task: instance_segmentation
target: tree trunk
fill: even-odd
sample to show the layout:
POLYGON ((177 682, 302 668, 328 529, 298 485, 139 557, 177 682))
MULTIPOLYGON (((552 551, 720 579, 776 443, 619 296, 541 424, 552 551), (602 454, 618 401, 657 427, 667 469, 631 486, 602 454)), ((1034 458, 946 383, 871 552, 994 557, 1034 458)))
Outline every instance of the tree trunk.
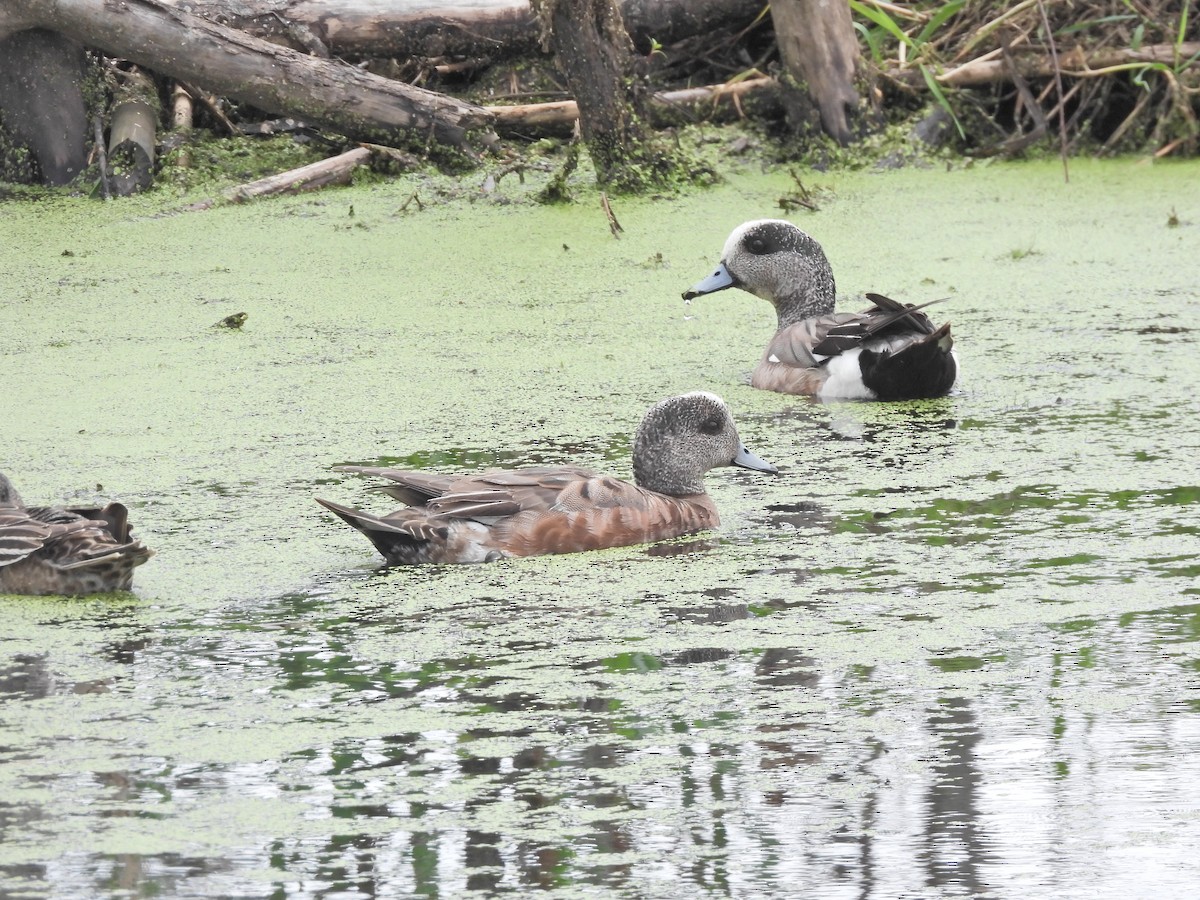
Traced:
MULTIPOLYGON (((291 115, 358 139, 389 142, 408 137, 465 147, 466 130, 487 124, 490 118, 485 109, 456 99, 365 73, 344 63, 307 56, 167 6, 157 0, 21 0, 21 19, 59 32, 102 51, 275 114, 291 115)), ((0 9, 0 34, 11 20, 7 9, 0 9)))
POLYGON ((599 184, 620 191, 634 192, 669 181, 676 164, 671 155, 653 146, 643 125, 645 98, 633 73, 632 46, 615 0, 534 0, 547 39, 578 106, 580 130, 592 159, 599 184))
POLYGON ((84 69, 84 47, 50 31, 35 29, 18 32, 0 40, 0 109, 7 132, 18 144, 30 147, 44 184, 66 185, 82 171, 86 163, 89 126, 81 88, 84 69))
MULTIPOLYGON (((866 108, 856 85, 860 72, 860 53, 848 6, 843 0, 772 0, 771 9, 778 45, 785 66, 798 91, 803 85, 819 110, 820 122, 825 132, 845 146, 865 124, 866 108)), ((793 127, 802 126, 801 122, 793 121, 793 127)))

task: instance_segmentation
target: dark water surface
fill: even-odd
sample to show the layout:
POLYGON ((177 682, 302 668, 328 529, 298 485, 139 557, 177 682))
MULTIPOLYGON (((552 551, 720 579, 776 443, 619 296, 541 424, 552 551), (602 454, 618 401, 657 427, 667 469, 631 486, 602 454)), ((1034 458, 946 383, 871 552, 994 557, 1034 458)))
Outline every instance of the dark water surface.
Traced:
POLYGON ((0 313, 0 364, 6 387, 0 461, 29 501, 120 496, 158 556, 141 570, 132 597, 4 599, 0 606, 0 897, 315 898, 537 895, 560 897, 1069 898, 1194 897, 1200 880, 1200 187, 1200 165, 1078 164, 1066 186, 1056 164, 829 176, 824 210, 795 220, 826 244, 846 300, 872 289, 918 303, 946 295, 964 370, 955 395, 928 403, 821 405, 751 390, 743 382, 771 331, 766 303, 730 292, 683 307, 677 296, 714 262, 730 227, 773 211, 790 178, 749 174, 704 195, 618 207, 627 235, 616 243, 590 202, 561 210, 460 202, 410 215, 399 210, 412 185, 374 186, 180 217, 81 202, 0 206, 0 267, 9 297, 0 313), (719 532, 656 546, 464 568, 377 571, 369 545, 313 504, 313 494, 384 510, 388 502, 331 465, 379 461, 451 471, 572 461, 628 476, 628 435, 650 401, 693 387, 718 391, 731 403, 747 444, 784 471, 776 478, 721 469, 708 480, 725 522, 719 532), (210 328, 236 310, 251 313, 242 334, 210 328))

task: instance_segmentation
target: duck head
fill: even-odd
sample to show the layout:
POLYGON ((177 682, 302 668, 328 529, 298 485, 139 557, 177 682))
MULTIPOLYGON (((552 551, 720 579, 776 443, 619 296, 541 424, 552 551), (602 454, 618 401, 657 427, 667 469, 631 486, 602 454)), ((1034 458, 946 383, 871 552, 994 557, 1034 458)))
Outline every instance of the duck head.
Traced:
POLYGON ((684 496, 704 493, 703 477, 713 467, 732 465, 775 474, 777 469, 748 450, 742 443, 728 407, 720 397, 707 392, 698 391, 663 400, 651 407, 636 431, 633 452, 633 466, 636 484, 647 489, 674 496, 684 496))
POLYGON ((747 222, 735 228, 726 241, 720 262, 713 273, 682 294, 685 300, 733 287, 739 288, 769 301, 776 307, 780 328, 808 318, 833 312, 835 297, 835 283, 831 267, 819 243, 790 222, 773 218, 747 222))

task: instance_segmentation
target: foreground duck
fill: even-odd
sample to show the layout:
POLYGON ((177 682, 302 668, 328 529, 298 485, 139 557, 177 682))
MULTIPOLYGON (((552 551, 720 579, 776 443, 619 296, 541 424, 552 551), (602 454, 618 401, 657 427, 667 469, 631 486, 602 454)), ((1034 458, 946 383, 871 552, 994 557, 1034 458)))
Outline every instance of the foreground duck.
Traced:
POLYGON ((0 472, 0 594, 60 594, 67 595, 130 590, 134 568, 145 563, 154 552, 132 537, 125 506, 113 502, 100 509, 69 509, 61 507, 26 507, 8 478, 0 472))
POLYGON ((772 473, 778 471, 743 447, 727 405, 718 397, 707 392, 694 392, 660 401, 647 412, 636 432, 633 451, 634 484, 572 466, 527 468, 454 476, 345 465, 337 470, 377 476, 392 482, 379 488, 408 507, 380 517, 320 499, 316 500, 368 537, 389 564, 489 562, 509 557, 576 552, 657 541, 716 527, 720 518, 702 483, 705 473, 713 467, 731 465, 772 473))
POLYGON ((779 220, 755 220, 739 226, 729 235, 717 270, 682 295, 687 300, 734 286, 772 302, 778 315, 778 329, 752 376, 752 386, 760 389, 832 399, 896 400, 938 397, 948 393, 958 377, 949 322, 936 328, 920 309, 876 294, 866 294, 875 307, 862 313, 835 313, 835 280, 821 245, 790 222, 779 220))

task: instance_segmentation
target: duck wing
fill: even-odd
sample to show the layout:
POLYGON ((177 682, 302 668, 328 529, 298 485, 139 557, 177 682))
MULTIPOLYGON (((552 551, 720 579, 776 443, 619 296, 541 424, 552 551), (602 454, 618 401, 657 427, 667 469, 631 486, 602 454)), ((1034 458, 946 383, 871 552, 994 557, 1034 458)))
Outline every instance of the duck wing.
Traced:
POLYGON ((514 470, 499 470, 464 476, 449 476, 384 468, 344 466, 337 469, 386 478, 390 483, 378 488, 408 506, 421 507, 429 516, 443 519, 464 518, 491 524, 498 519, 525 511, 547 511, 558 502, 560 494, 574 483, 592 478, 594 474, 589 470, 574 466, 530 467, 514 470))
POLYGON ((447 476, 428 473, 393 469, 385 467, 371 467, 346 465, 334 467, 335 471, 350 472, 382 478, 392 483, 379 485, 375 489, 391 496, 407 506, 419 507, 449 491, 459 476, 447 476))
POLYGON ((503 518, 526 512, 543 513, 555 508, 563 495, 595 477, 591 471, 577 467, 536 467, 483 473, 458 479, 450 491, 426 505, 432 515, 441 518, 467 518, 489 525, 503 518))
POLYGON ((43 563, 61 571, 68 571, 107 564, 115 560, 122 560, 130 569, 149 559, 154 553, 131 536, 127 520, 127 510, 122 504, 112 503, 102 509, 78 510, 56 507, 35 507, 11 513, 0 514, 0 566, 10 565, 35 555, 43 563))
POLYGON ((21 561, 40 550, 53 533, 53 526, 33 519, 23 510, 0 511, 0 567, 11 565, 21 561))
MULTIPOLYGON (((874 304, 872 308, 836 324, 831 323, 820 340, 812 345, 812 354, 827 359, 849 350, 863 347, 870 339, 877 337, 908 337, 916 339, 933 334, 936 329, 928 316, 919 311, 942 300, 934 300, 918 306, 901 303, 883 295, 868 293, 867 298, 874 304)), ((826 320, 832 318, 828 316, 820 318, 826 320)))
POLYGON ((842 329, 854 329, 858 327, 859 315, 851 313, 833 313, 827 315, 812 317, 792 324, 778 331, 764 353, 764 361, 791 367, 804 369, 816 367, 830 357, 850 347, 838 347, 829 336, 842 333, 842 329))

